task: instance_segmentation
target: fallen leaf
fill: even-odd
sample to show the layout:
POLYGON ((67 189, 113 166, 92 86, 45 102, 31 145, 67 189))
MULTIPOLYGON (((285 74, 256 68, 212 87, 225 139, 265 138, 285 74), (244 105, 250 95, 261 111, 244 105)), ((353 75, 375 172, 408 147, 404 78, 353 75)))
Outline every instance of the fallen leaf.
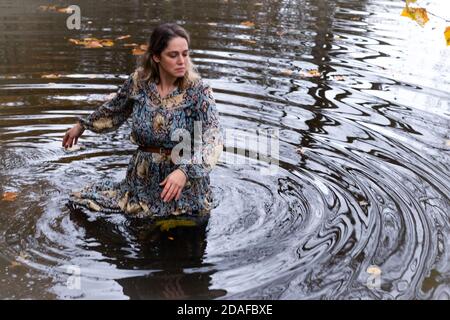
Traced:
POLYGON ((217 26, 217 23, 212 22, 208 22, 210 23, 207 23, 207 25, 213 26, 217 26))
POLYGON ((296 150, 297 153, 301 155, 304 155, 305 154, 305 150, 301 147, 298 147, 296 150))
POLYGON ((46 75, 42 75, 41 78, 50 79, 56 79, 61 77, 63 75, 57 74, 44 74, 46 75))
POLYGON ((42 11, 56 11, 57 7, 54 5, 50 6, 43 5, 39 6, 39 9, 42 11))
POLYGON ((87 42, 84 46, 86 47, 84 48, 99 48, 103 47, 101 43, 98 41, 91 41, 87 42))
POLYGON ((450 44, 450 25, 448 28, 447 26, 444 32, 444 34, 447 45, 448 47, 450 44))
POLYGON ((114 42, 112 40, 108 39, 102 39, 100 42, 101 45, 105 47, 109 47, 114 46, 114 42))
POLYGON ((174 240, 174 238, 169 236, 168 239, 170 240, 174 240))
POLYGON ((117 40, 123 40, 131 37, 131 35, 123 35, 125 36, 120 36, 115 39, 117 40))
POLYGON ((254 27, 255 25, 253 22, 249 21, 245 21, 241 23, 241 25, 249 27, 254 27))
POLYGON ((381 273, 381 269, 379 267, 375 266, 369 266, 366 271, 367 273, 371 274, 380 275, 381 273))
POLYGON ((333 76, 333 79, 337 81, 343 81, 346 79, 344 77, 340 75, 335 75, 337 76, 333 76))
POLYGON ((18 194, 16 193, 18 192, 5 192, 3 195, 2 200, 6 201, 10 201, 11 202, 16 200, 18 194))
POLYGON ((148 45, 146 44, 141 44, 139 47, 140 49, 146 51, 148 49, 148 45))
POLYGON ((409 18, 415 21, 421 26, 423 27, 429 20, 426 9, 422 8, 413 8, 406 6, 403 10, 400 16, 404 16, 409 18))
POLYGON ((140 46, 138 44, 134 43, 127 43, 122 45, 125 47, 135 47, 140 46))
POLYGON ((172 219, 169 219, 165 220, 161 220, 156 222, 156 226, 159 226, 161 231, 167 231, 173 228, 180 227, 191 227, 196 226, 195 222, 191 220, 172 219))
POLYGON ((300 74, 301 76, 309 78, 314 77, 320 77, 321 75, 321 73, 316 69, 311 69, 313 70, 309 70, 306 72, 304 71, 300 72, 300 74))
POLYGON ((74 10, 68 7, 64 8, 60 8, 55 11, 62 13, 66 13, 71 14, 74 10))
POLYGON ((279 36, 283 36, 286 32, 286 30, 280 30, 282 31, 278 31, 275 33, 279 36))
POLYGON ((256 41, 247 39, 243 41, 250 44, 256 44, 256 41))
POLYGON ((141 55, 145 53, 146 51, 139 48, 135 48, 132 50, 132 54, 135 55, 141 55))

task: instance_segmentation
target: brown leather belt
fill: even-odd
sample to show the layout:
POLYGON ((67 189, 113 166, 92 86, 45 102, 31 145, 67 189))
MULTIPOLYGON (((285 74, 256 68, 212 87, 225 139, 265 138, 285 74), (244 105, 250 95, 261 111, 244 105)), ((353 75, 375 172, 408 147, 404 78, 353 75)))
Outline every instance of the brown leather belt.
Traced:
POLYGON ((139 146, 139 150, 146 152, 156 153, 170 155, 172 151, 172 149, 164 148, 165 147, 147 146, 139 146))

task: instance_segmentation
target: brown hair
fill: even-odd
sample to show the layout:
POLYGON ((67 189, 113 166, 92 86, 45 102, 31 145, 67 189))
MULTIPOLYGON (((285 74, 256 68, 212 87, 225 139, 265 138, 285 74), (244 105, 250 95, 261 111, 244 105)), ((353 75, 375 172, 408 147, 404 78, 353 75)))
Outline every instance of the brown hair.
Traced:
MULTIPOLYGON (((158 65, 152 58, 153 55, 161 55, 162 51, 166 48, 170 40, 177 37, 181 37, 185 39, 190 47, 190 37, 186 30, 182 27, 174 23, 165 23, 157 26, 153 31, 148 41, 148 47, 145 53, 138 58, 138 66, 133 74, 134 90, 142 86, 142 83, 146 81, 153 81, 157 83, 160 81, 160 77, 158 65)), ((189 56, 186 71, 184 76, 177 79, 175 83, 182 90, 186 89, 200 78, 198 73, 189 56)))

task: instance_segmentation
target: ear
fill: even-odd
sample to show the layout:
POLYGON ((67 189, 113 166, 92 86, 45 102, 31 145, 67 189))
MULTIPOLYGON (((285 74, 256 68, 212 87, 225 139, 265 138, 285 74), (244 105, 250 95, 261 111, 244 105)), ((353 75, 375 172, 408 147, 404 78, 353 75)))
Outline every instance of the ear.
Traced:
POLYGON ((157 63, 161 62, 160 61, 160 57, 157 55, 153 54, 152 57, 153 61, 157 63))

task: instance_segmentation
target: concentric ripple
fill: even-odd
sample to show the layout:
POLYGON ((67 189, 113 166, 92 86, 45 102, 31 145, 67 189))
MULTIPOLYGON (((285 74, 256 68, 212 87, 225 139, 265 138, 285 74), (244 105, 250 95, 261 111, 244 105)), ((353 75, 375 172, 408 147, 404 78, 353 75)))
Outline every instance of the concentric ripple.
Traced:
MULTIPOLYGON (((92 6, 89 1, 80 1, 84 27, 76 32, 65 29, 65 14, 40 10, 30 1, 2 1, 0 9, 0 196, 8 192, 17 196, 0 201, 0 298, 87 299, 171 299, 175 298, 264 299, 450 299, 450 200, 449 167, 450 88, 448 50, 440 41, 441 20, 430 19, 430 28, 419 29, 400 16, 403 2, 378 0, 308 1, 213 2, 198 0, 167 7, 167 3, 147 2, 134 7, 113 0, 107 9, 92 6), (192 58, 204 78, 212 85, 222 122, 227 131, 226 149, 211 178, 216 204, 209 220, 193 227, 176 220, 165 224, 119 215, 72 211, 66 206, 69 192, 90 183, 106 179, 121 180, 134 147, 129 141, 130 124, 104 136, 86 132, 80 140, 81 148, 71 153, 60 147, 62 136, 77 116, 88 114, 107 99, 134 68, 134 56, 118 39, 113 47, 97 49, 75 47, 66 39, 92 36, 113 39, 130 33, 130 42, 144 43, 156 23, 175 20, 182 22, 192 36, 192 58), (256 147, 245 140, 270 131, 278 132, 279 151, 271 157, 274 171, 267 170, 265 158, 249 159, 233 153, 240 151, 254 152, 256 147)), ((450 12, 448 5, 437 1, 428 8, 437 13, 450 12)))

